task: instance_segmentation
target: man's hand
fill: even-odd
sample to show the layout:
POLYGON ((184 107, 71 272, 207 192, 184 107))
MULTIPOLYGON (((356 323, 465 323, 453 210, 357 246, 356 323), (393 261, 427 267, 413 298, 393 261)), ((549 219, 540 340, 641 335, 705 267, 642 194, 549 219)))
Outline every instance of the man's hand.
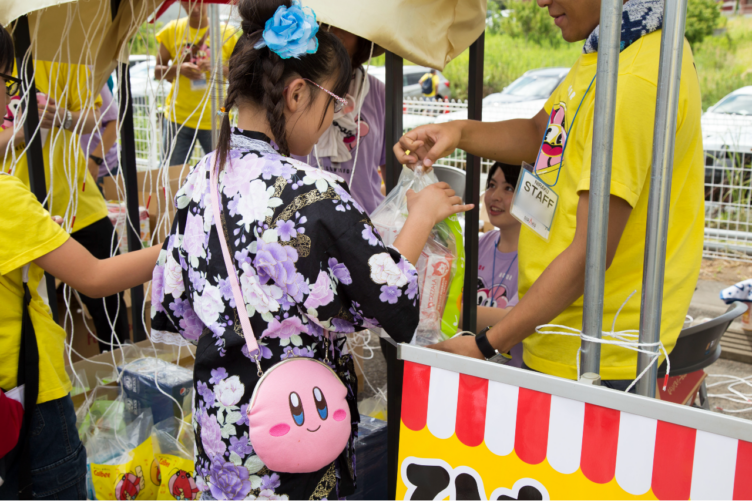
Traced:
POLYGON ((403 135, 399 142, 394 145, 393 150, 398 161, 403 164, 414 165, 420 162, 426 167, 431 167, 435 161, 452 153, 458 147, 461 137, 461 122, 451 122, 443 124, 432 124, 420 126, 403 135), (409 156, 406 151, 410 152, 409 156))
POLYGON ((205 58, 198 61, 197 65, 201 72, 211 72, 211 64, 209 59, 205 58))
POLYGON ((429 348, 482 360, 485 360, 485 358, 478 348, 474 336, 458 336, 448 340, 429 346, 429 348))
POLYGON ((184 76, 192 80, 198 80, 204 78, 204 74, 199 67, 195 64, 189 62, 185 62, 180 65, 180 69, 179 73, 184 76))
POLYGON ((53 221, 54 222, 60 226, 62 226, 62 225, 64 221, 62 217, 60 216, 51 216, 51 218, 53 221))
POLYGON ((38 105, 38 110, 40 118, 40 128, 47 129, 54 127, 62 128, 64 124, 66 112, 65 108, 59 108, 57 107, 54 99, 48 97, 46 105, 38 105))

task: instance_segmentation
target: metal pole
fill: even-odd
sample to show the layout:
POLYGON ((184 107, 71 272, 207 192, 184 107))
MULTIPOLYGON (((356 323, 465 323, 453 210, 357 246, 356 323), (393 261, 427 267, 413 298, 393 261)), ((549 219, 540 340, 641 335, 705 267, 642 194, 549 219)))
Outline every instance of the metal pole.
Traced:
MULTIPOLYGON (((26 158, 29 178, 30 190, 44 207, 49 210, 49 206, 45 201, 47 193, 42 139, 39 133, 32 137, 39 124, 39 117, 34 72, 34 57, 30 50, 31 43, 28 18, 25 14, 17 20, 14 31, 14 43, 16 63, 19 77, 22 81, 22 95, 27 94, 28 100, 25 111, 23 125, 25 141, 28 146, 26 153, 26 158), (24 57, 28 50, 30 52, 27 66, 23 65, 24 57)), ((54 277, 50 274, 45 272, 45 280, 48 302, 55 322, 58 322, 58 304, 54 277)))
MULTIPOLYGON (((129 64, 120 62, 120 69, 118 81, 119 87, 119 120, 121 124, 121 166, 124 179, 127 214, 129 222, 126 226, 128 241, 128 248, 130 252, 136 251, 142 248, 139 226, 139 209, 137 172, 132 95, 130 89, 129 64)), ((131 289, 133 341, 137 342, 147 339, 143 324, 143 314, 144 292, 143 285, 139 285, 131 289)))
POLYGON ((386 88, 386 142, 387 146, 385 186, 388 193, 395 186, 401 170, 401 166, 391 150, 391 146, 398 142, 403 132, 403 58, 388 51, 385 54, 386 88))
MULTIPOLYGON (((639 342, 644 343, 657 343, 660 339, 667 233, 668 227, 678 101, 679 97, 687 0, 664 0, 664 21, 662 31, 655 118, 650 187, 646 234, 639 342)), ((637 394, 655 398, 658 365, 652 354, 638 353, 637 374, 650 367, 636 385, 637 394)), ((647 350, 658 352, 658 346, 647 350)))
MULTIPOLYGON (((476 299, 477 289, 478 259, 479 202, 481 165, 481 158, 467 152, 466 159, 466 168, 465 203, 475 203, 475 208, 465 214, 465 275, 463 297, 463 329, 472 332, 477 332, 477 303, 476 299)), ((469 52, 468 85, 468 119, 480 121, 482 116, 484 53, 484 33, 470 46, 469 52)))
MULTIPOLYGON (((597 62, 597 69, 593 132, 593 148, 592 152, 587 241, 587 256, 585 277, 583 319, 583 333, 593 337, 601 338, 604 297, 612 156, 615 113, 622 13, 622 0, 602 0, 600 18, 600 38, 597 62)), ((587 373, 600 374, 600 344, 583 340, 581 345, 582 353, 580 375, 587 373)))
POLYGON ((222 58, 223 34, 220 27, 220 22, 219 5, 215 4, 209 5, 210 29, 210 49, 209 53, 211 66, 210 96, 211 102, 212 144, 215 149, 217 146, 221 122, 217 113, 222 106, 224 101, 223 97, 224 93, 224 78, 222 66, 222 58))

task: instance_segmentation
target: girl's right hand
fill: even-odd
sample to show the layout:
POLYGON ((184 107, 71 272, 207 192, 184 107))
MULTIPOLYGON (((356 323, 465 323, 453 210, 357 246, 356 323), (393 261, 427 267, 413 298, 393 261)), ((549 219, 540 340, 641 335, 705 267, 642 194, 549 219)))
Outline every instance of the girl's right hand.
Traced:
POLYGON ((474 204, 467 204, 463 205, 461 197, 455 195, 455 191, 445 182, 439 182, 428 186, 417 193, 412 190, 407 190, 407 206, 409 216, 418 217, 428 221, 432 221, 432 226, 454 214, 468 211, 474 208, 474 204))

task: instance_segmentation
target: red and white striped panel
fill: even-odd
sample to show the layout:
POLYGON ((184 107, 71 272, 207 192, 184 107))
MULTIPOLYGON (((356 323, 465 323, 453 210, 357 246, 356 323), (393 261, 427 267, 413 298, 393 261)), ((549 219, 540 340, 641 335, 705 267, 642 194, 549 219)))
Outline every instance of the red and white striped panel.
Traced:
POLYGON ((591 481, 604 484, 615 478, 622 489, 633 495, 641 495, 651 490, 660 499, 752 499, 752 443, 729 438, 665 422, 521 388, 405 361, 402 409, 402 422, 411 430, 417 431, 427 427, 436 438, 446 439, 455 434, 463 444, 473 447, 483 444, 494 454, 505 456, 514 451, 521 460, 529 464, 538 464, 546 458, 555 471, 570 475, 579 469, 591 481))

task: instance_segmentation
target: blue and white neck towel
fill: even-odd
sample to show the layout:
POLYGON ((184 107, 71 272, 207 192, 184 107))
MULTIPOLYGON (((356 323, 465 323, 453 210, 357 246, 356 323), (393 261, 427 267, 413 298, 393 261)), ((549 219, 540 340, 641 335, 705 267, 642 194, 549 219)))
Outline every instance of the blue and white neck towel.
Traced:
MULTIPOLYGON (((620 51, 624 50, 640 38, 661 28, 663 19, 663 0, 630 0, 623 5, 621 35, 620 51)), ((599 36, 599 26, 594 29, 587 39, 583 48, 583 54, 593 53, 598 51, 599 36)))
POLYGON ((725 289, 720 292, 720 299, 724 301, 726 304, 730 304, 736 301, 748 302, 752 302, 752 279, 747 279, 725 289))

